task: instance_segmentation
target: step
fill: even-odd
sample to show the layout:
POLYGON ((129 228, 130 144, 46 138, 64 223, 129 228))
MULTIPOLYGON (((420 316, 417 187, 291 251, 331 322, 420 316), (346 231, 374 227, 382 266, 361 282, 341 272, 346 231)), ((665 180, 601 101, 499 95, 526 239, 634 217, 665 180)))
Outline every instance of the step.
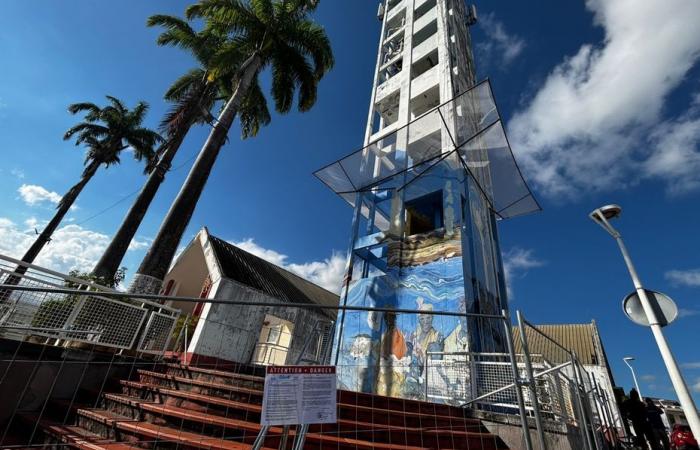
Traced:
MULTIPOLYGON (((478 419, 462 417, 453 417, 422 413, 396 411, 339 403, 339 418, 379 425, 389 425, 412 428, 447 427, 468 431, 481 432, 487 431, 478 419)), ((164 402, 163 396, 181 398, 197 404, 192 406, 193 408, 214 413, 222 408, 228 411, 236 409, 243 409, 246 413, 244 418, 259 421, 259 415, 261 411, 261 400, 255 402, 230 400, 203 392, 195 393, 185 390, 177 390, 138 382, 121 381, 125 393, 139 397, 144 398, 144 393, 148 392, 153 400, 159 395, 159 401, 164 402), (210 407, 214 404, 220 408, 210 407)))
MULTIPOLYGON (((453 440, 464 440, 479 441, 492 438, 489 432, 481 432, 480 427, 475 430, 469 430, 459 427, 453 427, 446 431, 437 432, 433 429, 417 428, 407 428, 403 426, 381 425, 339 418, 337 424, 311 427, 311 432, 321 432, 338 436, 351 436, 357 439, 404 444, 411 442, 419 441, 426 436, 431 441, 453 444, 453 440)), ((250 407, 234 401, 224 412, 199 406, 193 409, 190 405, 167 404, 162 405, 162 398, 157 401, 115 394, 105 394, 106 404, 106 409, 128 417, 137 418, 140 410, 156 413, 163 413, 155 406, 177 407, 189 412, 196 411, 208 415, 240 420, 255 424, 255 429, 239 423, 229 424, 216 424, 223 427, 236 426, 243 431, 258 431, 260 407, 253 406, 258 410, 253 411, 254 415, 240 407, 250 407)), ((214 398, 194 394, 199 400, 208 401, 218 401, 214 398)), ((164 392, 161 388, 161 394, 179 396, 182 392, 174 391, 164 392)), ((185 393, 185 396, 191 398, 193 394, 185 393)))
POLYGON ((165 365, 169 369, 176 369, 185 372, 190 371, 188 372, 210 375, 225 378, 237 379, 257 382, 264 383, 264 377, 255 375, 238 373, 200 367, 173 363, 165 365))
MULTIPOLYGON (((429 414, 437 414, 443 416, 453 416, 462 417, 464 413, 462 408, 448 405, 416 400, 409 400, 373 394, 339 390, 339 401, 350 404, 354 404, 383 409, 394 409, 398 407, 406 411, 419 412, 423 412, 429 414)), ((184 373, 212 375, 220 380, 231 380, 232 383, 238 380, 243 380, 255 382, 260 382, 260 390, 264 382, 264 377, 236 373, 213 369, 207 369, 198 367, 179 364, 168 364, 168 368, 180 370, 184 373)), ((225 381, 221 384, 230 384, 225 381)))
MULTIPOLYGON (((225 432, 242 437, 245 442, 252 442, 262 426, 257 422, 253 422, 201 412, 197 412, 187 409, 116 395, 109 396, 111 402, 121 402, 123 406, 131 405, 134 409, 131 414, 123 415, 135 421, 136 408, 159 418, 165 418, 166 426, 183 426, 187 423, 187 428, 205 429, 209 427, 218 434, 225 432)), ((374 434, 378 436, 384 430, 368 429, 358 435, 357 424, 352 423, 353 429, 339 432, 336 425, 317 426, 307 434, 306 441, 310 447, 326 447, 331 446, 344 448, 348 446, 355 448, 378 448, 383 449, 408 448, 404 445, 398 447, 386 442, 369 442, 374 434)), ((267 435, 271 437, 279 437, 282 433, 282 427, 271 427, 267 435)), ((290 431, 290 436, 295 436, 294 431, 290 431)), ((407 429, 401 429, 401 433, 406 433, 407 429)), ((405 437, 401 444, 406 444, 405 437)))
MULTIPOLYGON (((102 437, 77 426, 67 426, 46 422, 41 422, 41 428, 44 433, 61 443, 70 445, 70 447, 85 450, 143 450, 138 447, 133 446, 123 443, 116 442, 112 440, 102 438, 102 437)), ((44 442, 50 447, 52 443, 44 442)))
POLYGON ((82 429, 87 429, 105 439, 119 439, 124 441, 125 446, 129 443, 136 444, 154 443, 158 442, 175 444, 187 448, 196 448, 218 450, 229 450, 250 449, 252 445, 214 437, 149 422, 136 420, 104 410, 88 410, 82 409, 77 412, 82 429))
MULTIPOLYGON (((467 431, 463 429, 445 428, 419 429, 394 426, 378 425, 341 419, 337 424, 315 425, 310 428, 309 440, 314 441, 316 433, 321 433, 326 437, 345 438, 373 442, 375 448, 380 444, 392 444, 405 445, 416 442, 422 442, 424 446, 443 448, 481 448, 484 442, 496 442, 497 438, 488 432, 467 431)), ((234 429, 242 432, 244 439, 254 437, 260 431, 259 417, 253 422, 216 414, 211 411, 195 412, 190 408, 183 408, 116 394, 105 394, 108 401, 107 409, 117 412, 127 417, 136 418, 143 411, 159 417, 166 416, 190 422, 196 422, 204 425, 218 427, 229 430, 234 429), (132 410, 125 411, 125 407, 132 410)), ((269 435, 276 435, 282 432, 279 428, 273 428, 269 435)), ((326 443, 329 439, 319 439, 317 443, 326 443)), ((227 412, 237 413, 240 411, 231 409, 227 412)), ((173 426, 172 419, 168 424, 173 426)), ((495 445, 486 448, 497 448, 495 445)))
POLYGON ((139 369, 138 373, 140 381, 149 384, 155 384, 161 386, 178 389, 187 386, 188 390, 196 392, 202 389, 206 389, 209 394, 215 396, 221 396, 231 399, 236 399, 240 401, 262 401, 263 391, 261 390, 244 387, 212 382, 171 375, 139 369))
POLYGON ((223 384, 246 387, 254 389, 262 390, 264 383, 264 377, 252 375, 229 372, 218 370, 178 364, 167 364, 166 369, 166 373, 170 375, 181 376, 187 378, 223 384))

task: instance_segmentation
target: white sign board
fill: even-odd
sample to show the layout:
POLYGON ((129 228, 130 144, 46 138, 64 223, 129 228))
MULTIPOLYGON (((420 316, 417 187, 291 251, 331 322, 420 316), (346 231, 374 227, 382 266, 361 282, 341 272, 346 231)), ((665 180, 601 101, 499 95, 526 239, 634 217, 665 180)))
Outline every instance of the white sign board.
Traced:
POLYGON ((261 425, 271 425, 320 424, 337 422, 336 407, 336 366, 268 366, 266 372, 261 420, 261 425))

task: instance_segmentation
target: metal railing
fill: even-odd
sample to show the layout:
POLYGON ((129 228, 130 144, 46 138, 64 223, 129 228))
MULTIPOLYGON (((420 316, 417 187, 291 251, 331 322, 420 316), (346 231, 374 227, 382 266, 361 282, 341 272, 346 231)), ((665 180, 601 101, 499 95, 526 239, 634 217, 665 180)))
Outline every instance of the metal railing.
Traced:
POLYGON ((0 255, 0 284, 5 286, 0 291, 0 337, 17 340, 22 340, 32 337, 68 347, 74 342, 93 344, 114 349, 129 350, 158 355, 163 353, 169 345, 173 328, 179 316, 180 311, 153 301, 126 297, 114 298, 116 291, 107 287, 31 264, 26 263, 4 255, 0 255))
MULTIPOLYGON (((606 447, 607 431, 615 426, 613 401, 584 367, 575 354, 535 327, 518 314, 519 336, 514 340, 508 313, 485 315, 451 312, 305 304, 235 301, 217 298, 206 299, 127 294, 0 255, 0 337, 22 341, 32 338, 44 339, 47 344, 70 347, 73 342, 162 355, 167 350, 192 352, 193 332, 187 319, 173 347, 169 348, 171 336, 180 312, 159 303, 173 300, 265 308, 266 313, 275 308, 309 309, 401 314, 415 327, 415 317, 432 314, 439 329, 442 320, 487 321, 479 325, 504 329, 502 345, 507 346, 507 352, 490 352, 448 351, 446 343, 441 351, 429 351, 427 347, 419 365, 407 356, 393 362, 378 357, 364 362, 347 360, 336 361, 338 373, 365 372, 374 389, 394 376, 394 383, 413 384, 417 389, 406 398, 465 406, 488 413, 520 416, 522 430, 523 448, 558 448, 546 442, 545 433, 563 432, 576 436, 581 448, 600 450, 606 447), (527 340, 532 333, 550 342, 560 354, 556 361, 550 361, 543 355, 530 352, 527 340), (529 425, 534 422, 538 446, 533 445, 529 425), (16 273, 17 266, 25 267, 24 273, 16 273), (516 343, 522 352, 515 353, 516 343)), ((295 346, 293 358, 285 363, 323 364, 330 359, 333 323, 319 322, 295 346)), ((253 339, 252 349, 260 340, 259 331, 240 329, 202 317, 197 327, 213 326, 221 336, 217 348, 211 348, 215 370, 229 347, 238 348, 253 339)), ((404 335, 407 345, 415 353, 417 336, 404 335)), ((395 396, 391 387, 385 387, 384 395, 395 396)), ((361 353, 360 342, 353 352, 361 353)), ((357 386, 356 390, 366 390, 366 386, 357 386)), ((242 365, 254 362, 241 360, 242 365)), ((58 361, 62 367, 69 362, 58 361)), ((111 360, 110 367, 118 364, 111 360)))

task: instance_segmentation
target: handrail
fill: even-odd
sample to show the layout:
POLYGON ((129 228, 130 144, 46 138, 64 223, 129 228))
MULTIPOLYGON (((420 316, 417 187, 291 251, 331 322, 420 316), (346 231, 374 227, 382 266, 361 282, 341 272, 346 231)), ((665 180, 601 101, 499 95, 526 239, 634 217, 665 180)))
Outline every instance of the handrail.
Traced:
MULTIPOLYGON (((413 314, 424 314, 455 317, 473 317, 502 320, 506 319, 502 315, 469 313, 449 311, 433 311, 427 312, 423 310, 394 308, 380 308, 356 306, 334 305, 324 305, 312 303, 268 302, 261 302, 239 301, 231 299, 215 299, 191 297, 174 297, 149 294, 118 292, 103 292, 99 295, 107 297, 141 299, 151 299, 182 302, 187 303, 199 303, 222 304, 244 306, 287 307, 306 309, 322 309, 352 311, 366 311, 413 314)), ((6 284, 0 284, 0 289, 8 289, 20 291, 57 293, 68 294, 80 294, 85 295, 85 291, 64 288, 56 289, 51 289, 29 286, 18 286, 6 284)), ((155 303, 157 307, 168 309, 168 307, 155 303)))
MULTIPOLYGON (((463 407, 472 403, 477 402, 484 399, 509 389, 515 388, 516 383, 511 383, 486 394, 484 394, 478 397, 465 402, 462 406, 463 407)), ((571 364, 570 361, 534 374, 534 378, 537 378, 559 370, 571 364)))
MULTIPOLYGON (((34 290, 24 289, 30 286, 25 286, 10 284, 2 284, 0 289, 20 291, 72 294, 86 295, 87 292, 95 292, 102 296, 109 296, 115 294, 120 294, 120 291, 83 279, 74 277, 39 266, 21 261, 0 253, 0 261, 4 260, 17 265, 27 268, 42 274, 47 274, 57 279, 52 282, 23 274, 17 276, 56 287, 52 290, 34 286, 34 290), (55 284, 58 280, 68 281, 77 284, 87 286, 94 289, 94 291, 84 290, 73 290, 73 292, 60 292, 61 287, 55 284)), ((171 313, 179 313, 179 310, 132 294, 122 296, 128 298, 138 298, 140 303, 159 309, 165 310, 171 313)), ((4 269, 11 276, 13 272, 8 269, 4 269)), ((162 296, 156 296, 160 298, 167 298, 162 296)))

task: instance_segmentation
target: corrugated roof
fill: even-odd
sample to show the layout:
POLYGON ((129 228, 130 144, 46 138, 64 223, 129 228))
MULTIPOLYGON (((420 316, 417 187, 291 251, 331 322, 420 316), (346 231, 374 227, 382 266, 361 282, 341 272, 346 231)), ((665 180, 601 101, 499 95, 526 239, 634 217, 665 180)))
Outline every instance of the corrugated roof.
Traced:
MULTIPOLYGON (((209 240, 214 250, 224 276, 263 292, 277 299, 294 303, 313 303, 328 306, 337 306, 339 302, 339 296, 276 265, 262 259, 210 234, 209 240)), ((335 316, 338 311, 332 310, 324 310, 327 314, 335 316)))
MULTIPOLYGON (((553 340, 569 351, 574 351, 581 363, 588 365, 601 365, 605 364, 602 357, 598 354, 596 342, 597 336, 596 328, 594 323, 582 324, 536 325, 537 330, 553 340)), ((554 364, 560 364, 569 361, 568 355, 564 350, 530 327, 526 327, 526 333, 530 354, 542 354, 546 360, 554 364)), ((518 327, 513 327, 514 344, 516 353, 522 353, 522 344, 518 327)))

